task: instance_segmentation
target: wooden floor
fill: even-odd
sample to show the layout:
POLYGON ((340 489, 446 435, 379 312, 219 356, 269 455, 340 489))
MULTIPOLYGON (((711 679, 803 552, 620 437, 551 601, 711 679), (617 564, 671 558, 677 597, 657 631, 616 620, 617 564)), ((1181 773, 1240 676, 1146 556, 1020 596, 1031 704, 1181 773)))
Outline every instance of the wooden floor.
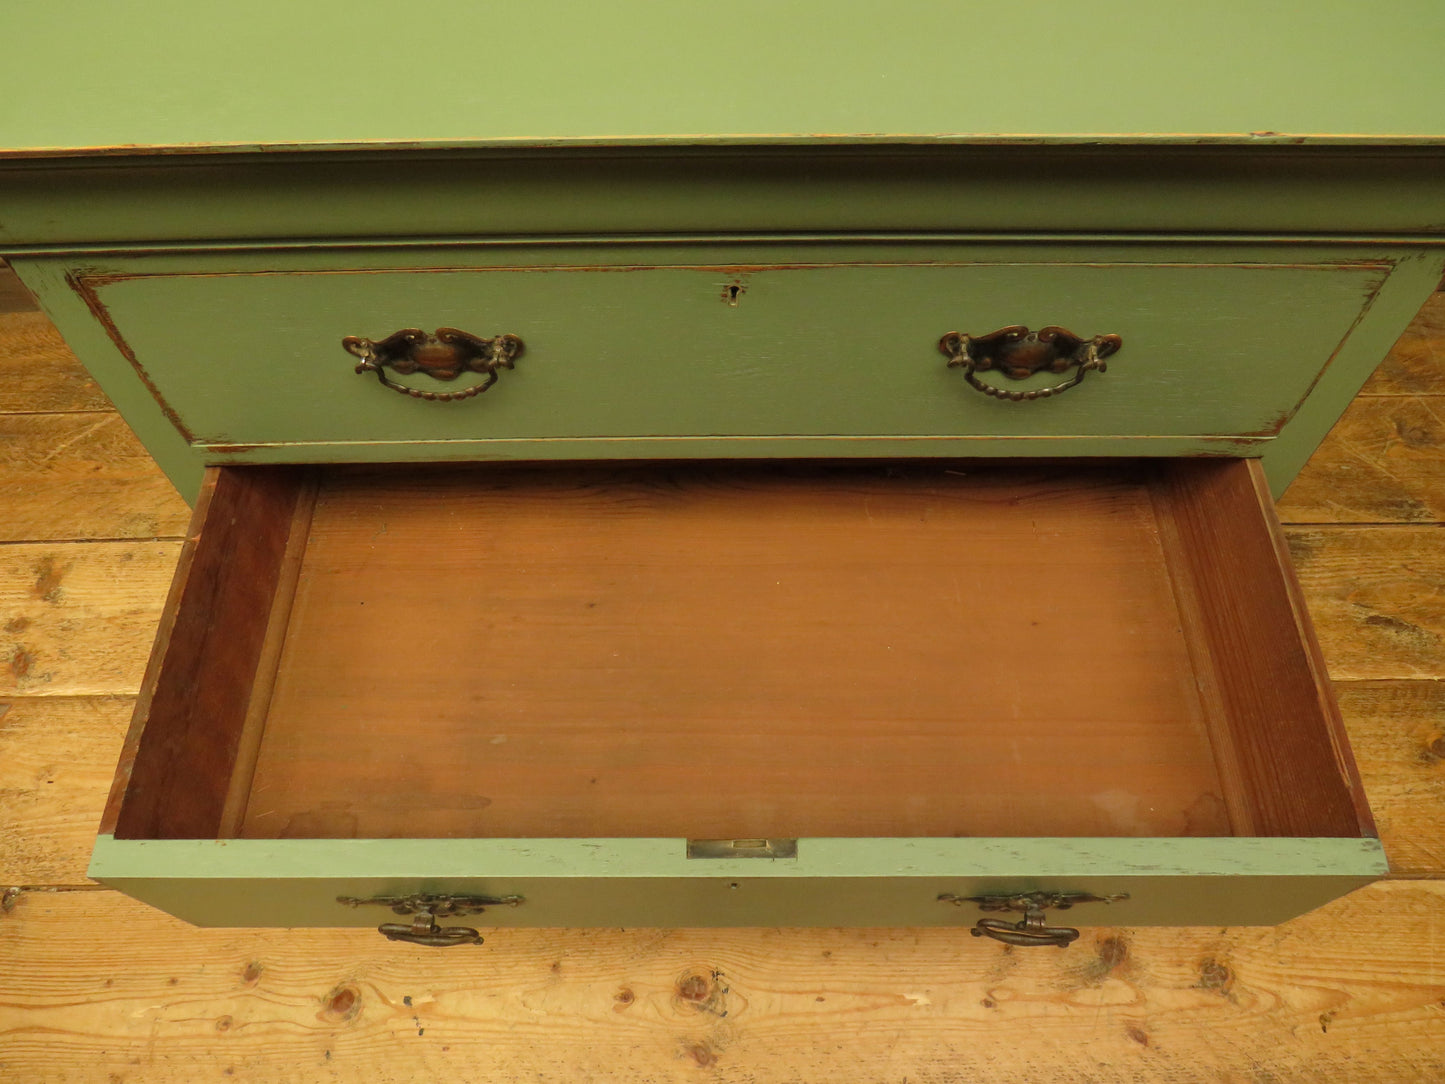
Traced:
MULTIPOLYGON (((439 950, 387 943, 371 931, 196 930, 86 881, 89 849, 188 513, 39 313, 0 310, 0 886, 7 886, 0 911, 0 1082, 399 1081, 1308 1081, 1445 1081, 1445 469, 1445 295, 1437 295, 1286 496, 1280 508, 1395 875, 1280 929, 1089 929, 1070 950, 1015 950, 953 930, 521 930, 490 933, 485 947, 439 950)), ((22 310, 26 300, 0 277, 0 309, 22 310)))

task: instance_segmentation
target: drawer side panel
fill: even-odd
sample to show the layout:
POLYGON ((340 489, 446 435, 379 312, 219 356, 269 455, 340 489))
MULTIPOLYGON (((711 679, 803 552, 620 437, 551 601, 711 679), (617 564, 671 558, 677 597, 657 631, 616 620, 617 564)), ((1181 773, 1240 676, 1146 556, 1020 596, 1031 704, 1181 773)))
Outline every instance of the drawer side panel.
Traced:
POLYGON ((272 627, 273 609, 292 552, 292 525, 306 492, 272 472, 214 470, 170 598, 112 800, 115 832, 123 838, 182 838, 217 835, 239 755, 244 756, 244 734, 272 627))

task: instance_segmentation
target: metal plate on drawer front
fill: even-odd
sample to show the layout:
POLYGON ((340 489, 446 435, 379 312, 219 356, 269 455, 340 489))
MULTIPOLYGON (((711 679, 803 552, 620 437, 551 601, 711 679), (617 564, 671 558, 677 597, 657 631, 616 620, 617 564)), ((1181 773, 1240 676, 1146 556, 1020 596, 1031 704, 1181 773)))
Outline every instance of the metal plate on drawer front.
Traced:
POLYGON ((102 274, 71 277, 193 444, 233 453, 239 449, 284 445, 292 459, 338 458, 334 449, 368 443, 367 458, 389 458, 384 447, 457 442, 457 454, 714 455, 717 440, 737 440, 736 454, 867 454, 869 442, 912 441, 923 455, 970 437, 990 442, 1148 437, 1267 439, 1293 413, 1390 270, 1389 261, 1324 259, 1320 250, 1152 249, 1059 246, 761 246, 448 252, 449 265, 416 267, 394 253, 132 258, 102 274), (1108 370, 1062 397, 1001 404, 968 389, 937 351, 940 334, 982 334, 1010 324, 1060 324, 1083 336, 1119 334, 1125 343, 1108 370), (354 360, 339 347, 344 335, 382 337, 404 327, 456 327, 486 337, 503 331, 527 342, 527 354, 494 390, 462 403, 416 402, 353 373, 354 360), (689 451, 700 440, 712 442, 713 451, 689 451))
POLYGON ((771 839, 709 839, 687 840, 687 858, 694 859, 762 858, 781 859, 797 858, 798 853, 798 843, 796 839, 775 838, 771 839))

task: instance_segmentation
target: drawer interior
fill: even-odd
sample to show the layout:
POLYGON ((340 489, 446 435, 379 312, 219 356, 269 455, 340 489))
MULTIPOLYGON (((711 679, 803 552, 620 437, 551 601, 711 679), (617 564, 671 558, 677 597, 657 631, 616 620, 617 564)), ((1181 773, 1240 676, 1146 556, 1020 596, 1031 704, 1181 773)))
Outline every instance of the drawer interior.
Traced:
POLYGON ((993 462, 383 466, 360 468, 223 468, 210 474, 106 818, 117 838, 598 838, 1362 836, 1371 832, 1358 781, 1257 468, 1244 460, 1006 463, 993 462))

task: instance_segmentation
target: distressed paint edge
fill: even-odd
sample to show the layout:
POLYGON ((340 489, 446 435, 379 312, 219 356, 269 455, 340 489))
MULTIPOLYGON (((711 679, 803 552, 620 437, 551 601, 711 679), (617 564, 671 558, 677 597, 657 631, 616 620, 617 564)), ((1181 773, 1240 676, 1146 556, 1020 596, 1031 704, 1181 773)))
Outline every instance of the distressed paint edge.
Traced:
POLYGON ((923 230, 903 232, 874 229, 848 233, 815 230, 734 232, 722 235, 691 231, 671 233, 589 234, 488 233, 475 235, 349 236, 330 239, 260 238, 245 240, 65 243, 0 245, 0 249, 12 258, 136 258, 250 256, 274 254, 369 251, 540 249, 711 246, 739 248, 761 245, 821 246, 869 244, 928 245, 1059 246, 1141 248, 1186 245, 1201 247, 1258 247, 1265 236, 1276 244, 1305 248, 1440 248, 1443 240, 1435 234, 1360 232, 1275 233, 1214 231, 1210 232, 1150 231, 1114 232, 1094 230, 1076 231, 923 230))
POLYGON ((271 879, 334 877, 544 877, 574 879, 614 877, 885 878, 971 876, 1031 878, 1046 868, 1049 876, 1222 876, 1249 875, 1383 877, 1389 869, 1378 838, 1191 837, 1187 838, 806 838, 798 841, 798 858, 688 860, 685 840, 666 838, 570 839, 350 839, 119 840, 105 834, 98 837, 88 875, 103 883, 120 878, 184 876, 193 879, 252 877, 271 879))
POLYGON ((561 437, 431 441, 292 443, 194 446, 207 465, 277 465, 307 463, 464 462, 639 458, 857 458, 907 456, 982 458, 1021 456, 1070 457, 1189 456, 1258 457, 1272 437, 1158 436, 908 436, 904 435, 824 436, 772 435, 561 437))
MULTIPOLYGON (((475 273, 530 274, 573 273, 598 274, 677 271, 743 275, 798 271, 1007 268, 1012 269, 1073 269, 1083 267, 1098 271, 1118 269, 1177 270, 1281 270, 1326 273, 1378 271, 1388 276, 1396 261, 1382 257, 1341 258, 1304 263, 1281 258, 1196 260, 1159 258, 1149 254, 1133 260, 1106 257, 1024 259, 989 253, 966 259, 951 251, 942 259, 900 254, 893 258, 862 258, 855 252, 827 259, 828 253, 815 253, 814 246, 831 244, 832 240, 795 242, 787 239, 756 243, 793 252, 794 259, 766 258, 753 250, 751 260, 741 262, 710 259, 583 261, 523 263, 456 262, 447 264, 370 265, 355 267, 282 267, 121 271, 78 268, 68 274, 70 286, 89 298, 99 289, 125 283, 163 279, 297 278, 309 276, 361 276, 403 273, 411 275, 475 273)), ((608 243, 635 251, 656 246, 652 243, 611 239, 595 246, 585 241, 576 247, 606 249, 608 243)), ((867 242, 916 250, 942 246, 941 242, 867 242)), ((1044 247, 1038 243, 1021 241, 997 243, 1000 248, 1044 247)), ((1098 249, 1070 239, 1057 247, 1098 249)), ((499 242, 475 246, 491 252, 509 247, 499 242)), ((1383 276, 1371 289, 1370 299, 1384 282, 1383 276)), ((543 247, 528 246, 527 256, 543 247)))
POLYGON ((1278 501, 1414 317, 1439 286, 1445 271, 1445 256, 1437 249, 1402 256, 1291 418, 1263 454, 1262 461, 1273 498, 1278 501))
POLYGON ((9 264, 58 331, 123 418, 187 503, 194 505, 200 491, 205 464, 163 410, 79 294, 69 287, 67 266, 58 261, 11 259, 9 264))
POLYGON ((505 150, 566 148, 787 147, 843 146, 878 147, 978 146, 989 147, 1034 146, 1299 146, 1354 147, 1377 149, 1445 146, 1445 134, 1396 132, 1372 133, 1323 133, 1263 131, 1218 132, 1099 132, 1077 133, 1026 132, 856 133, 671 133, 570 136, 518 136, 491 138, 368 139, 261 142, 202 142, 83 145, 66 144, 0 147, 0 161, 42 161, 80 158, 177 157, 242 154, 285 154, 394 151, 505 150))
POLYGON ((492 908, 467 923, 478 926, 549 927, 965 926, 981 916, 971 904, 955 905, 942 897, 1036 891, 1084 891, 1120 899, 1058 915, 1062 922, 1089 925, 1271 925, 1291 919, 1374 880, 1385 871, 1378 840, 1221 839, 1087 840, 800 839, 798 859, 687 860, 681 839, 566 840, 122 841, 102 837, 90 873, 103 883, 187 921, 204 926, 355 927, 388 919, 387 908, 350 906, 341 901, 424 892, 523 897, 516 907, 492 908))

